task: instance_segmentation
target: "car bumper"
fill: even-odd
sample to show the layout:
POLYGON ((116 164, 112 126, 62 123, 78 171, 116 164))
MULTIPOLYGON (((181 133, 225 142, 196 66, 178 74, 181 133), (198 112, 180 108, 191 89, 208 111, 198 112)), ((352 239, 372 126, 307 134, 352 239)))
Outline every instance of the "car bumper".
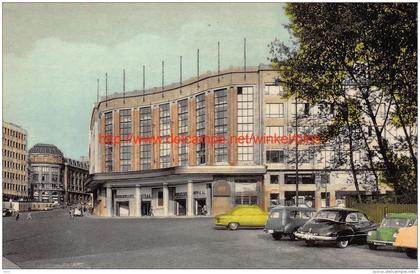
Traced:
POLYGON ((369 240, 368 238, 367 243, 370 244, 368 243, 380 246, 385 246, 387 245, 392 246, 393 244, 393 242, 392 241, 388 241, 374 240, 369 240))
POLYGON ((269 229, 265 228, 263 231, 266 233, 272 234, 275 233, 282 233, 283 231, 284 230, 274 229, 269 229))
POLYGON ((307 233, 303 233, 295 232, 294 235, 298 238, 306 240, 323 241, 333 241, 337 240, 337 237, 331 236, 324 236, 311 234, 307 233))

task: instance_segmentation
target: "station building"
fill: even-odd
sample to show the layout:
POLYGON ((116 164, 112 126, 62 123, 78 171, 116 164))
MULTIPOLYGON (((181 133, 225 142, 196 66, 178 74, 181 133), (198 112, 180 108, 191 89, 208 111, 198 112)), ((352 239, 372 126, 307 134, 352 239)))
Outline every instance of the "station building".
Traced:
MULTIPOLYGON (((89 143, 90 175, 86 183, 93 193, 95 215, 102 216, 174 216, 215 215, 227 212, 234 206, 240 204, 257 204, 266 210, 275 204, 291 204, 295 198, 295 166, 293 154, 295 144, 279 144, 238 141, 194 143, 173 142, 170 136, 206 136, 223 137, 228 140, 242 136, 286 135, 295 133, 295 98, 283 98, 283 90, 278 72, 269 65, 260 65, 256 67, 232 68, 216 73, 210 72, 184 82, 147 90, 138 90, 102 97, 94 107, 91 116, 89 143), (171 142, 137 142, 133 140, 119 140, 125 136, 160 137, 171 142)), ((347 169, 327 169, 334 157, 334 150, 325 150, 299 161, 299 196, 306 205, 318 208, 325 206, 333 206, 343 203, 344 196, 354 194, 354 185, 348 182, 349 174, 347 169)), ((298 115, 316 115, 316 109, 310 108, 308 104, 298 101, 298 115)), ((314 144, 298 146, 300 155, 305 155, 314 144)), ((312 121, 311 127, 323 126, 312 121)))

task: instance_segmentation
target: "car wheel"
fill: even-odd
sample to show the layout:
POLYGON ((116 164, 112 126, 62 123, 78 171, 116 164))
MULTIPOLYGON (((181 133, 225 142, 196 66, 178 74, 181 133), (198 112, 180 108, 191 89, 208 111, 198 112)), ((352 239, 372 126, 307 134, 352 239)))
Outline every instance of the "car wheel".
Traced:
POLYGON ((280 240, 282 238, 282 234, 280 233, 273 233, 272 236, 274 240, 280 240))
POLYGON ((312 240, 306 240, 305 242, 306 246, 307 246, 311 247, 315 245, 315 242, 312 240))
POLYGON ((347 240, 342 240, 344 241, 339 241, 337 242, 337 246, 340 248, 346 248, 348 245, 349 241, 347 240))
POLYGON ((233 222, 228 224, 228 228, 231 230, 237 230, 239 226, 239 223, 233 222))
POLYGON ((295 235, 292 233, 293 234, 289 234, 289 238, 291 241, 295 241, 296 239, 295 235))
POLYGON ((408 257, 415 259, 417 258, 417 249, 413 249, 410 248, 406 249, 406 253, 408 257))
POLYGON ((373 250, 377 250, 377 246, 375 244, 371 243, 368 244, 369 249, 373 250))

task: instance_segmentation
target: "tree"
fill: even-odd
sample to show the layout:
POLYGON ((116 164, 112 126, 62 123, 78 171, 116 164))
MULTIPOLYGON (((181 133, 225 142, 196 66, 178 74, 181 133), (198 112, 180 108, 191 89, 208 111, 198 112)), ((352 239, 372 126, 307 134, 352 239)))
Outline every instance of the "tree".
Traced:
MULTIPOLYGON (((290 19, 289 29, 294 38, 287 45, 276 40, 270 45, 273 65, 278 67, 288 96, 297 96, 314 105, 323 102, 335 103, 342 110, 349 110, 334 117, 330 126, 343 125, 348 130, 335 133, 347 135, 346 143, 352 153, 354 141, 362 141, 363 148, 370 156, 370 165, 376 178, 380 177, 385 183, 391 184, 401 201, 413 202, 416 198, 405 195, 408 190, 417 192, 417 162, 416 145, 417 99, 417 8, 415 3, 298 3, 291 3, 286 6, 286 13, 290 19), (368 143, 365 134, 369 131, 373 132, 373 139, 368 143), (394 138, 388 137, 386 133, 399 132, 394 138), (377 174, 378 169, 382 171, 381 176, 377 174), (359 137, 353 139, 355 132, 359 137)), ((357 171, 351 156, 348 162, 352 168, 355 185, 358 189, 357 171)), ((337 138, 338 135, 330 135, 329 138, 337 138)))

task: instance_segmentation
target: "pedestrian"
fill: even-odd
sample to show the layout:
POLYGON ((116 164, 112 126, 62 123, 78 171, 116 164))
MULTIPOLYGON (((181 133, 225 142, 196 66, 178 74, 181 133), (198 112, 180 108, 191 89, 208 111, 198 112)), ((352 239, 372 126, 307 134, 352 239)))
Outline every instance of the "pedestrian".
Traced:
POLYGON ((15 219, 17 222, 20 216, 19 211, 16 211, 16 219, 15 219))
POLYGON ((70 215, 72 220, 73 218, 74 220, 74 209, 71 209, 70 215))
POLYGON ((27 214, 27 218, 25 219, 29 220, 32 220, 31 212, 28 212, 27 214))

